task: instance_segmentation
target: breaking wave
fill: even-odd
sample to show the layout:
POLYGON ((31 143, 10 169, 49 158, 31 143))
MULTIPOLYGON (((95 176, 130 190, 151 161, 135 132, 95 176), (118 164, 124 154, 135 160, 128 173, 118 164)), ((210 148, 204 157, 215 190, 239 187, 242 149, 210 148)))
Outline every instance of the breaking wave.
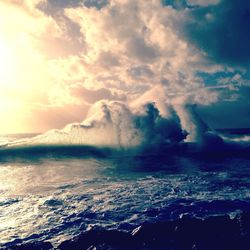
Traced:
POLYGON ((170 143, 175 142, 179 142, 185 139, 186 133, 181 127, 180 121, 173 109, 168 117, 162 117, 157 108, 153 103, 149 103, 134 113, 130 110, 128 106, 121 102, 113 101, 98 101, 90 110, 87 119, 80 123, 76 123, 68 124, 63 130, 51 130, 46 133, 31 139, 16 142, 12 145, 24 144, 61 145, 84 145, 101 147, 128 148, 135 147, 147 144, 156 144, 166 142, 170 143))
POLYGON ((93 154, 97 155, 116 151, 156 153, 164 153, 164 149, 169 152, 184 152, 211 151, 219 153, 226 151, 240 151, 248 149, 249 136, 242 139, 232 138, 224 138, 213 131, 203 122, 196 112, 194 105, 170 106, 166 107, 167 111, 163 116, 156 104, 151 102, 141 106, 131 108, 123 102, 103 100, 94 104, 90 110, 86 119, 80 123, 76 123, 68 124, 63 130, 52 130, 38 136, 2 143, 1 150, 1 155, 7 152, 30 153, 48 153, 52 152, 62 154, 85 155, 93 154))

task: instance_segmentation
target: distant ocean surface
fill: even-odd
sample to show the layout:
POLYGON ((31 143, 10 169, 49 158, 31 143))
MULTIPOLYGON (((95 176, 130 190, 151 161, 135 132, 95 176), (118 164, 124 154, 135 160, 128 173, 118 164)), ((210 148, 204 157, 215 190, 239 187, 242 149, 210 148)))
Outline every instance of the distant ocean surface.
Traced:
POLYGON ((228 148, 201 152, 160 147, 153 151, 149 151, 138 154, 131 154, 127 151, 113 152, 107 149, 96 149, 92 147, 48 147, 6 151, 4 147, 7 143, 36 135, 32 134, 0 135, 0 141, 2 147, 0 151, 0 247, 41 240, 47 240, 56 245, 79 234, 79 232, 95 227, 127 231, 144 222, 157 222, 167 220, 173 220, 185 214, 200 218, 212 215, 229 214, 232 218, 242 211, 250 211, 250 156, 249 143, 250 129, 239 129, 235 130, 221 130, 217 131, 224 140, 230 140, 238 146, 228 148), (240 144, 245 144, 242 150, 240 144))

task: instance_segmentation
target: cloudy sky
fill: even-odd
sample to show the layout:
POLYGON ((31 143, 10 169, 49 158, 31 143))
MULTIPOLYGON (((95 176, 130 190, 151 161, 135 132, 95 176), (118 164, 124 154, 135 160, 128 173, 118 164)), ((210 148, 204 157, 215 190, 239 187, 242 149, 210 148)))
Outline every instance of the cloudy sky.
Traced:
POLYGON ((202 118, 213 128, 234 127, 250 127, 250 0, 233 1, 229 0, 28 0, 1 0, 0 5, 0 112, 1 116, 0 133, 41 132, 54 128, 63 128, 67 123, 83 121, 90 107, 97 101, 103 99, 123 101, 129 105, 143 101, 155 101, 160 100, 168 104, 179 105, 195 104, 202 118))

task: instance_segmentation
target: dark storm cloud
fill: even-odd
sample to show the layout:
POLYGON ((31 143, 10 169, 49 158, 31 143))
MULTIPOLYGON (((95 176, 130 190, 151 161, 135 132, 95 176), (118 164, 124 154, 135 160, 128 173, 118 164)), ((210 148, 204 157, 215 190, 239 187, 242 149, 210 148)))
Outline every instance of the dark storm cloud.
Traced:
POLYGON ((144 66, 133 67, 128 70, 127 71, 130 76, 135 79, 139 79, 144 77, 148 78, 152 78, 154 75, 154 74, 150 68, 146 65, 142 65, 144 66))
POLYGON ((62 11, 64 8, 69 7, 76 7, 80 5, 80 1, 78 0, 48 0, 44 2, 41 2, 37 7, 43 11, 48 14, 53 15, 59 11, 62 11))
POLYGON ((110 90, 102 88, 103 89, 93 90, 89 90, 83 87, 77 87, 72 89, 72 95, 77 98, 82 99, 87 102, 91 104, 103 99, 114 100, 126 101, 126 97, 123 95, 118 95, 113 93, 112 94, 110 90))
POLYGON ((157 59, 158 55, 159 57, 157 49, 153 46, 148 45, 143 38, 135 34, 134 35, 134 36, 127 39, 126 44, 127 49, 128 53, 130 56, 135 58, 139 61, 144 62, 152 62, 157 59))
POLYGON ((162 4, 166 6, 169 5, 176 9, 182 9, 186 7, 188 7, 188 5, 186 1, 187 0, 162 0, 162 4))
POLYGON ((83 6, 90 7, 95 7, 99 9, 106 5, 108 2, 108 0, 47 0, 46 2, 41 4, 42 9, 46 12, 52 14, 56 11, 60 10, 58 11, 65 9, 63 8, 68 8, 80 6, 85 5, 83 6))
POLYGON ((85 6, 88 7, 95 7, 99 9, 103 7, 107 4, 108 4, 109 0, 84 0, 86 1, 82 1, 85 6))
POLYGON ((218 5, 211 5, 204 7, 200 6, 188 10, 189 14, 189 18, 184 27, 184 32, 188 39, 207 54, 208 57, 216 62, 231 66, 248 66, 250 62, 250 1, 248 0, 236 1, 222 0, 218 5))

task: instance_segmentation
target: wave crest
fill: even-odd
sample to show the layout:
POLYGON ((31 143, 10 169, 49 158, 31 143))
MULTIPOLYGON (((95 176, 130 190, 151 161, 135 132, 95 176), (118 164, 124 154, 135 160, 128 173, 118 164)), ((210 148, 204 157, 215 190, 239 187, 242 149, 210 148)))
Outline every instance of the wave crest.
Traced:
MULTIPOLYGON (((118 101, 113 101, 103 100, 94 104, 85 120, 79 123, 68 124, 63 130, 51 130, 43 134, 31 138, 23 139, 8 143, 3 145, 2 148, 30 147, 37 148, 47 148, 54 145, 54 149, 63 146, 80 146, 96 148, 108 148, 118 150, 148 149, 152 148, 161 150, 179 145, 178 147, 183 149, 182 145, 187 143, 195 145, 195 150, 200 150, 211 151, 228 149, 228 144, 239 144, 242 142, 230 141, 230 142, 209 129, 207 125, 203 122, 195 111, 195 107, 191 105, 179 106, 168 106, 168 112, 163 115, 155 103, 150 102, 132 109, 125 103, 118 101)), ((188 151, 191 149, 189 145, 188 151)))

